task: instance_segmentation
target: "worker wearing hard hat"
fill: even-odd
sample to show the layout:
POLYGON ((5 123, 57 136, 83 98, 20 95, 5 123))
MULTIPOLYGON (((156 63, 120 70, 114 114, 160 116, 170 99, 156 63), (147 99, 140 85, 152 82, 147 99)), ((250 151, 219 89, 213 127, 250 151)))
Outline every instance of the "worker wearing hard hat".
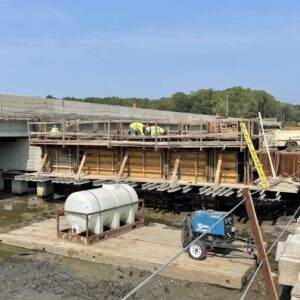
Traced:
POLYGON ((158 126, 147 126, 145 130, 145 134, 148 135, 155 136, 156 134, 159 135, 163 135, 165 134, 165 130, 162 127, 158 126))
POLYGON ((144 135, 144 133, 145 125, 143 123, 137 122, 133 122, 135 123, 131 123, 129 126, 130 130, 129 128, 129 134, 140 135, 144 135))
POLYGON ((54 125, 51 130, 50 132, 50 136, 57 136, 58 132, 59 134, 59 130, 57 126, 58 125, 54 125))

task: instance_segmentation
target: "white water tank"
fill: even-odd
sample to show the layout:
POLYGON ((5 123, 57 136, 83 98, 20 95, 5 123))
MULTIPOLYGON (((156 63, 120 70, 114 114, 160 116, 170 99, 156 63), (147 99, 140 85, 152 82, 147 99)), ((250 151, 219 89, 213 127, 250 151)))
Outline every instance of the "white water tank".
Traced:
MULTIPOLYGON (((72 193, 66 200, 64 208, 66 211, 70 211, 87 214, 111 208, 116 208, 105 212, 94 214, 89 216, 89 230, 96 234, 102 233, 104 231, 104 227, 110 229, 114 229, 120 227, 120 224, 129 224, 135 222, 135 217, 138 210, 138 204, 131 204, 138 201, 138 197, 134 189, 130 186, 126 184, 113 184, 111 185, 104 185, 100 188, 82 191, 72 193), (127 205, 119 208, 122 205, 127 205)), ((74 233, 79 234, 86 231, 86 217, 83 215, 65 212, 65 218, 74 233)))

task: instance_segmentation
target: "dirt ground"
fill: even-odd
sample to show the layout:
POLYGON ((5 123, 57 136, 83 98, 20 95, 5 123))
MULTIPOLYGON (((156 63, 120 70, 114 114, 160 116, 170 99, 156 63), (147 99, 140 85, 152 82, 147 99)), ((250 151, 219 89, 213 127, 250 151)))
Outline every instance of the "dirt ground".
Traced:
MULTIPOLYGON (((28 252, 28 250, 2 245, 0 249, 0 299, 119 299, 126 294, 135 286, 150 275, 150 273, 132 268, 128 269, 102 264, 97 264, 40 252, 28 252)), ((133 299, 225 299, 240 299, 243 291, 233 290, 211 285, 171 279, 163 276, 158 276, 136 293, 133 299)), ((56 208, 63 208, 63 201, 46 202, 40 199, 35 205, 28 205, 28 196, 14 197, 7 195, 1 195, 3 201, 0 201, 0 232, 4 232, 55 216, 56 208)), ((161 222, 170 226, 179 226, 187 213, 176 214, 161 210, 145 209, 146 223, 153 222, 161 222)), ((288 222, 289 217, 281 217, 275 227, 274 220, 261 222, 264 240, 270 246, 280 232, 283 225, 288 222)), ((258 300, 268 298, 261 273, 258 275, 246 299, 254 298, 258 300)), ((289 290, 278 287, 276 275, 278 266, 274 260, 275 250, 270 255, 271 267, 275 277, 275 282, 282 299, 289 299, 289 290)), ((249 227, 246 219, 236 216, 236 227, 246 236, 249 232, 249 227)))

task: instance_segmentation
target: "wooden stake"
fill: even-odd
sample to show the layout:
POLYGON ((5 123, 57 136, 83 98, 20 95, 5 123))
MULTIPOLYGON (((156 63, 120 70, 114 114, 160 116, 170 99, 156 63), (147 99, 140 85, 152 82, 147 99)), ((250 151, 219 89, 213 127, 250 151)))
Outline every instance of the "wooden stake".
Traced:
POLYGON ((172 187, 173 183, 174 185, 177 176, 179 164, 180 162, 180 158, 176 158, 176 159, 173 170, 170 182, 172 187))
POLYGON ((45 153, 40 166, 38 171, 38 175, 41 173, 47 160, 48 156, 48 152, 46 149, 46 153, 45 153))
POLYGON ((127 152, 123 159, 119 172, 117 176, 116 182, 119 182, 121 178, 126 164, 128 159, 128 154, 127 152))
POLYGON ((78 171, 76 175, 76 180, 78 180, 80 176, 81 172, 85 162, 87 154, 87 150, 85 150, 80 164, 78 171))
POLYGON ((108 136, 107 147, 110 148, 110 142, 111 128, 111 124, 109 119, 108 124, 108 136))
POLYGON ((248 187, 242 190, 245 201, 246 210, 248 215, 249 221, 256 246, 259 260, 263 261, 262 268, 264 278, 268 292, 270 300, 278 300, 278 298, 274 283, 272 279, 270 267, 266 252, 263 241, 261 233, 256 214, 252 198, 248 187))
POLYGON ((221 173, 222 159, 222 153, 218 153, 218 159, 216 172, 214 180, 214 190, 216 189, 219 183, 220 173, 221 173))

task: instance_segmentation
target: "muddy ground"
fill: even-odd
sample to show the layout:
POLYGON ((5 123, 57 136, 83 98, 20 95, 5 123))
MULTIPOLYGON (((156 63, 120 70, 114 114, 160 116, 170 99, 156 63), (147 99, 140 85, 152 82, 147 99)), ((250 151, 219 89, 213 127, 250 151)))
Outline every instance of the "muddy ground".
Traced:
MULTIPOLYGON (((0 249, 0 299, 119 299, 127 293, 151 273, 131 268, 127 269, 103 264, 97 264, 40 252, 29 252, 28 250, 2 245, 0 249)), ((132 299, 240 299, 243 291, 232 290, 211 285, 178 280, 158 276, 136 294, 132 299)), ((32 195, 19 197, 14 197, 7 194, 2 194, 0 204, 0 232, 4 232, 55 216, 56 208, 63 208, 63 200, 45 201, 40 199, 33 205, 28 205, 28 199, 33 197, 32 195)), ((170 226, 180 226, 180 222, 184 219, 186 213, 175 214, 164 210, 146 209, 146 223, 153 222, 161 222, 170 226)), ((279 226, 274 226, 274 219, 261 222, 264 239, 270 246, 289 218, 282 217, 277 220, 279 226)), ((267 295, 262 276, 259 274, 248 295, 247 299, 255 298, 257 300, 266 299, 267 295)), ((274 261, 275 250, 270 255, 271 267, 275 277, 275 282, 282 299, 289 299, 289 291, 278 287, 276 275, 278 264, 274 261)), ((236 221, 236 226, 245 236, 250 232, 247 220, 239 215, 235 217, 236 221)))

